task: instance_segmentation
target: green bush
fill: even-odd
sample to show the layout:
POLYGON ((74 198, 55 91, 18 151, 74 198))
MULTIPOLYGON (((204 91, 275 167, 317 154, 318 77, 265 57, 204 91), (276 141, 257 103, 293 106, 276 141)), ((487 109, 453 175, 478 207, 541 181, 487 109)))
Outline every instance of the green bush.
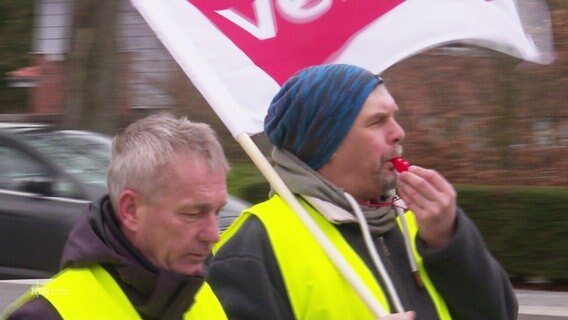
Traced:
MULTIPOLYGON (((457 185, 458 203, 476 224, 483 236, 489 249, 502 264, 510 276, 523 279, 530 278, 544 278, 552 280, 568 280, 568 188, 552 187, 495 186, 457 185)), ((270 187, 257 168, 250 164, 236 164, 229 175, 229 192, 252 203, 257 203, 267 199, 270 187)))
POLYGON ((552 280, 568 280, 568 188, 553 187, 493 186, 457 186, 458 194, 458 203, 475 222, 485 239, 488 247, 512 277, 525 278, 544 278, 552 280))
POLYGON ((258 203, 268 199, 268 194, 270 190, 270 187, 268 183, 257 168, 251 164, 240 163, 233 165, 228 177, 228 185, 229 193, 244 199, 252 203, 258 203))

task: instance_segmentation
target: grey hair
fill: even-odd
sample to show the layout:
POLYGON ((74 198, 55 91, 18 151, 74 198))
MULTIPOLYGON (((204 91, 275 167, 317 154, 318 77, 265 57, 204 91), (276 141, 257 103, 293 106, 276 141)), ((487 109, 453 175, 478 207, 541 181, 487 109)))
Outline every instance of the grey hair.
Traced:
POLYGON ((224 170, 229 172, 229 165, 216 134, 207 124, 192 122, 185 117, 177 118, 168 113, 161 113, 146 117, 131 124, 120 134, 113 139, 111 161, 108 173, 108 189, 112 204, 116 209, 121 192, 127 189, 132 189, 145 195, 153 194, 171 175, 171 163, 175 155, 180 153, 192 155, 197 159, 204 159, 213 171, 224 170))

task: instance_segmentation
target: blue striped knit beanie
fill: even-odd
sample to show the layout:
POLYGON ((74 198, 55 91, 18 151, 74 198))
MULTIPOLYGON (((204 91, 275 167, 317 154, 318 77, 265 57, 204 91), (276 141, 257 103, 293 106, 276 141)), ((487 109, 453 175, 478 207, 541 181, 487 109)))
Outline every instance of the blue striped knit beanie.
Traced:
POLYGON ((335 64, 310 67, 300 71, 291 77, 282 87, 273 99, 264 122, 264 129, 270 142, 277 148, 286 150, 294 154, 312 168, 317 171, 328 161, 346 136, 368 96, 375 87, 383 81, 380 77, 366 70, 356 66, 343 64, 335 64))

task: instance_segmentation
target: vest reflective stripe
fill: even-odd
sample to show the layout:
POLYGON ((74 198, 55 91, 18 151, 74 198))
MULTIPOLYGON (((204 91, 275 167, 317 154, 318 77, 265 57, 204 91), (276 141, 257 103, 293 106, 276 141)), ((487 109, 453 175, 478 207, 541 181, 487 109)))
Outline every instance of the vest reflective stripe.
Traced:
MULTIPOLYGON (((141 318, 114 278, 101 266, 96 265, 88 268, 66 269, 58 274, 44 286, 35 286, 26 293, 22 298, 17 301, 17 305, 11 307, 12 311, 40 294, 53 305, 63 319, 120 319, 128 320, 141 318)), ((200 319, 227 320, 219 301, 205 282, 194 299, 200 302, 198 307, 195 302, 188 312, 184 315, 184 319, 196 320, 200 319)))
MULTIPOLYGON (((410 235, 411 243, 414 256, 419 270, 418 270, 424 285, 428 293, 434 304, 438 314, 439 318, 443 320, 450 320, 451 318, 450 314, 444 299, 440 296, 425 270, 422 257, 418 253, 416 247, 416 243, 415 238, 418 231, 418 227, 416 222, 415 215, 411 211, 407 211, 405 215, 410 235)), ((400 218, 397 218, 397 222, 400 228, 402 229, 400 218)))
MULTIPOLYGON (((226 231, 216 249, 217 249, 232 236, 250 215, 256 215, 262 222, 266 229, 283 277, 296 319, 374 319, 373 315, 349 284, 336 269, 313 237, 298 218, 278 196, 274 196, 270 200, 253 207, 246 212, 226 231)), ((345 240, 337 229, 310 206, 303 201, 302 204, 314 220, 352 267, 386 310, 390 310, 383 291, 369 269, 356 253, 345 240)), ((420 258, 421 273, 427 283, 427 289, 435 304, 441 319, 450 319, 449 313, 445 304, 427 277, 420 258)), ((409 227, 416 235, 416 223, 409 223, 409 227)))

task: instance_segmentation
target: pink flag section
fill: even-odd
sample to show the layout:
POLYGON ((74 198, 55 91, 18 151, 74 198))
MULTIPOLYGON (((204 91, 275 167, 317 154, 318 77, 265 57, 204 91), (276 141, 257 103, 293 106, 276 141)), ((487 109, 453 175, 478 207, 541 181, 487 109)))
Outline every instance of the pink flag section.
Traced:
POLYGON ((410 56, 436 46, 456 42, 485 47, 536 63, 549 63, 553 61, 550 21, 545 1, 485 0, 245 0, 131 0, 173 56, 235 137, 243 133, 251 135, 262 131, 263 119, 271 99, 283 82, 296 71, 311 65, 326 63, 346 63, 358 65, 378 73, 410 56), (529 23, 537 28, 528 28, 529 23))
POLYGON ((269 1, 230 1, 188 0, 257 65, 268 74, 279 84, 283 84, 289 76, 298 70, 310 65, 320 64, 342 48, 351 37, 394 8, 405 0, 386 0, 314 1, 277 1, 273 4, 269 1), (259 25, 264 29, 261 33, 259 25))

